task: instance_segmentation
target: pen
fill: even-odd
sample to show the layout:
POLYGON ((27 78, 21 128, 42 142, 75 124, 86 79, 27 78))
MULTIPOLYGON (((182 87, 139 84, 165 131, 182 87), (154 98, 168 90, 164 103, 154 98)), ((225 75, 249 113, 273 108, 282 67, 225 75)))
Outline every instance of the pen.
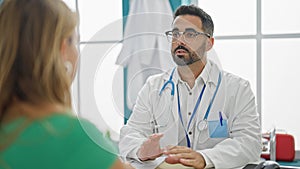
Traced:
POLYGON ((152 128, 153 126, 152 133, 155 134, 159 133, 158 129, 158 125, 156 120, 154 120, 150 123, 152 123, 152 128))
POLYGON ((223 126, 223 122, 221 121, 223 121, 222 114, 220 111, 219 113, 220 125, 223 126))

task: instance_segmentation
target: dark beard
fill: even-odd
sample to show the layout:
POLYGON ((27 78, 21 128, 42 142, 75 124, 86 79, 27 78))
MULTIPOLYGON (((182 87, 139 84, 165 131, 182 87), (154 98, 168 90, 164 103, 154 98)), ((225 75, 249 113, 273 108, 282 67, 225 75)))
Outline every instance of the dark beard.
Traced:
POLYGON ((182 47, 181 45, 177 47, 172 54, 173 58, 173 61, 179 66, 186 66, 194 63, 200 60, 201 60, 193 51, 193 53, 188 50, 188 49, 183 46, 182 47), (175 53, 178 49, 182 49, 186 51, 188 55, 188 57, 186 60, 183 55, 175 55, 175 53))

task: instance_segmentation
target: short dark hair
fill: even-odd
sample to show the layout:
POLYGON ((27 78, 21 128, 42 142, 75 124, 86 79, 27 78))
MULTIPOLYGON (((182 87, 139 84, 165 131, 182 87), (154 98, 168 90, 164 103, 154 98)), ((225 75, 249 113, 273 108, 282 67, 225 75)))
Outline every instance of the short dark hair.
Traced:
POLYGON ((214 24, 211 18, 207 13, 197 6, 193 5, 183 5, 176 9, 173 20, 174 19, 178 16, 183 15, 192 15, 197 16, 201 19, 204 32, 210 34, 212 38, 214 30, 214 24))

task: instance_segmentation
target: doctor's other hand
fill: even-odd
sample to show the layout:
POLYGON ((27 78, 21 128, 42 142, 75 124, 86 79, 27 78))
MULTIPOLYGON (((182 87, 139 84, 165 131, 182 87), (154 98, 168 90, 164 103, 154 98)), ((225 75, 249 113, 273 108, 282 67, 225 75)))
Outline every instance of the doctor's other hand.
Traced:
POLYGON ((157 133, 159 134, 152 134, 141 146, 137 153, 138 158, 142 161, 151 160, 153 160, 162 155, 163 150, 160 148, 160 144, 159 142, 163 135, 162 133, 157 133))
POLYGON ((196 169, 204 169, 206 165, 204 158, 201 154, 195 151, 190 148, 183 146, 173 146, 168 148, 162 153, 168 156, 165 160, 165 162, 171 164, 175 164, 179 163, 185 166, 193 167, 196 169))

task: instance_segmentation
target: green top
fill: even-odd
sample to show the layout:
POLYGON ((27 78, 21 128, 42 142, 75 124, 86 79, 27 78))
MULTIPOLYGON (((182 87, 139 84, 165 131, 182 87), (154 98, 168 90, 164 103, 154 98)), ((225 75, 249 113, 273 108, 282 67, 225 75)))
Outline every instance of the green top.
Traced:
MULTIPOLYGON (((23 129, 16 139, 2 151, 0 153, 0 169, 97 169, 95 168, 104 169, 111 167, 117 157, 117 151, 111 142, 109 142, 97 128, 88 121, 66 114, 55 114, 48 117, 31 122, 24 130, 23 129)), ((4 126, 0 131, 0 148, 2 139, 6 134, 16 133, 16 129, 22 125, 26 118, 20 118, 4 126)))

